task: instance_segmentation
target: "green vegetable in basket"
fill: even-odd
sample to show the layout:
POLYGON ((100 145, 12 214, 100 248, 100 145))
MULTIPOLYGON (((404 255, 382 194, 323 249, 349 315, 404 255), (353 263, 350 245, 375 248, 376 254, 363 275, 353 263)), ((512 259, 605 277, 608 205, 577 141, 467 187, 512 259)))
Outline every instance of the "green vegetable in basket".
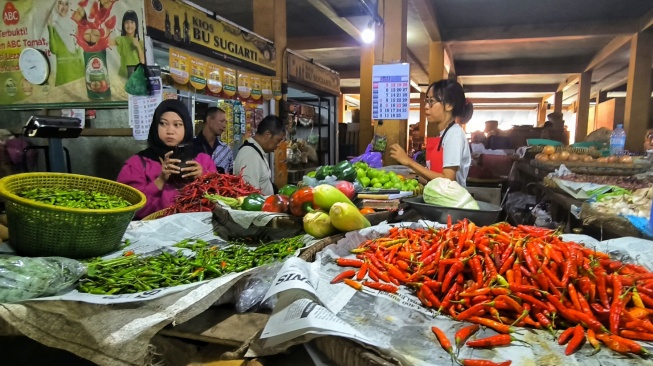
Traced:
POLYGON ((48 188, 36 188, 24 191, 19 193, 19 196, 42 203, 62 207, 88 209, 110 209, 121 208, 131 206, 130 202, 118 196, 95 191, 88 191, 76 189, 48 188))

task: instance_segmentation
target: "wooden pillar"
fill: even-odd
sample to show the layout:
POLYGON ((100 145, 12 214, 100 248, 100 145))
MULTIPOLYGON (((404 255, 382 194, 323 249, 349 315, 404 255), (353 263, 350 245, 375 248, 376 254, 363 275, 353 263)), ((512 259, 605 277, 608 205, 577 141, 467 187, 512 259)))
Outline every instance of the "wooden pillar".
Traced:
POLYGON ((442 80, 445 72, 445 53, 444 48, 442 42, 430 42, 429 47, 429 65, 428 69, 429 73, 429 84, 437 81, 442 80))
MULTIPOLYGON (((287 46, 286 23, 286 0, 253 0, 253 31, 258 34, 274 42, 276 53, 276 65, 275 76, 281 79, 283 85, 287 84, 287 77, 284 71, 284 65, 285 59, 284 54, 287 46)), ((284 140, 274 152, 274 181, 277 186, 281 187, 287 184, 288 180, 287 155, 287 142, 284 140)), ((273 100, 274 106, 274 110, 279 117, 280 114, 279 101, 273 100)))
POLYGON ((554 95, 554 112, 558 113, 562 113, 563 95, 563 91, 557 91, 554 95))
POLYGON ((420 108, 419 127, 420 135, 419 133, 420 142, 424 142, 425 144, 426 138, 426 130, 427 126, 425 112, 425 100, 426 94, 424 93, 420 93, 420 108))
MULTIPOLYGON (((384 20, 383 26, 377 28, 372 64, 387 64, 407 61, 407 26, 408 0, 379 0, 378 7, 381 16, 384 20)), ((387 138, 387 147, 397 143, 406 150, 408 138, 407 120, 385 120, 376 122, 376 133, 387 138)), ((367 119, 371 114, 371 99, 372 85, 371 78, 372 66, 369 66, 370 78, 369 85, 363 90, 363 56, 361 56, 361 106, 365 105, 363 91, 369 92, 369 112, 365 113, 367 119)), ((384 165, 394 165, 398 163, 386 153, 384 157, 384 165)), ((361 139, 363 138, 362 125, 361 126, 361 139)), ((368 145, 369 140, 361 148, 368 145)), ((361 124, 363 121, 363 116, 361 116, 361 124)), ((361 115, 365 112, 361 109, 361 115)))
MULTIPOLYGON (((444 61, 445 54, 443 44, 442 42, 430 42, 429 47, 429 65, 428 69, 429 73, 429 83, 431 83, 442 80, 445 72, 444 61)), ((426 137, 437 137, 440 133, 436 124, 430 124, 426 121, 426 137)))
POLYGON ((337 112, 337 123, 341 123, 345 122, 345 115, 346 103, 344 94, 340 93, 340 94, 337 100, 338 109, 337 112))
POLYGON ((371 141, 374 135, 374 129, 372 123, 372 76, 375 54, 374 55, 375 48, 374 43, 368 44, 362 43, 361 48, 360 75, 360 118, 359 135, 358 154, 364 153, 368 145, 371 141))
POLYGON ((542 126, 546 121, 547 112, 547 108, 548 104, 545 98, 542 98, 542 99, 538 106, 538 124, 537 122, 538 127, 542 126))
POLYGON ((625 148, 631 151, 641 151, 643 148, 643 138, 648 128, 650 112, 651 94, 651 70, 653 47, 653 28, 636 34, 632 38, 631 45, 630 58, 627 85, 627 92, 625 105, 624 126, 627 138, 625 148))
MULTIPOLYGON (((276 53, 276 72, 275 76, 281 79, 282 84, 287 84, 287 76, 285 71, 285 59, 284 54, 287 47, 286 20, 286 0, 253 0, 253 31, 258 34, 274 42, 276 53)), ((280 109, 278 103, 280 103, 273 100, 276 105, 275 110, 278 116, 280 109)))
POLYGON ((580 77, 577 104, 578 104, 575 137, 574 141, 577 142, 584 141, 588 133, 589 106, 590 100, 591 78, 592 74, 591 70, 581 73, 580 77))

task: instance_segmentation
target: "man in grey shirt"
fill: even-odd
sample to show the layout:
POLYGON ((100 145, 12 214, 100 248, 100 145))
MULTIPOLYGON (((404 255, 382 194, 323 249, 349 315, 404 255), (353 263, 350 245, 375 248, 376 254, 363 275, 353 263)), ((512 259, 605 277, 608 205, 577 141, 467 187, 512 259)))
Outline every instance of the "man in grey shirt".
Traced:
POLYGON ((285 139, 286 133, 283 122, 279 117, 272 115, 267 115, 259 124, 255 135, 245 141, 239 150, 234 163, 234 172, 238 173, 243 169, 243 179, 253 186, 261 190, 263 195, 271 195, 276 193, 276 189, 272 181, 272 176, 270 166, 266 155, 277 149, 278 145, 285 139))

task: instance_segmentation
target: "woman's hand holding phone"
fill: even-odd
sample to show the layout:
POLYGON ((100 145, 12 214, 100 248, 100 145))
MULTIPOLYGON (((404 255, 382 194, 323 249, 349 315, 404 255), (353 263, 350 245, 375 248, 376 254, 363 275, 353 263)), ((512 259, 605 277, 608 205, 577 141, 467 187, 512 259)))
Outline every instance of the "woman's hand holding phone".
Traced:
POLYGON ((171 174, 178 174, 181 172, 181 168, 177 164, 181 163, 181 159, 170 158, 174 151, 170 151, 164 155, 164 159, 161 160, 161 169, 160 177, 164 182, 168 180, 171 174))
POLYGON ((201 176, 203 172, 203 169, 201 165, 197 162, 193 160, 190 160, 186 162, 187 167, 181 169, 183 179, 184 178, 190 178, 194 179, 201 176))

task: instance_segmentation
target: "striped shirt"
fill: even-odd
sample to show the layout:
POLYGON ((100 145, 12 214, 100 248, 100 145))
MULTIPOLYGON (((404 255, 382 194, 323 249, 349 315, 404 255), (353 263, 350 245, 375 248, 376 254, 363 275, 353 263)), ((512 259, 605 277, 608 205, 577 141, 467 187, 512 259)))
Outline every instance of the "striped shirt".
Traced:
POLYGON ((226 144, 221 142, 219 138, 215 141, 215 149, 212 154, 211 157, 215 164, 217 168, 221 168, 226 173, 232 174, 234 162, 233 153, 230 147, 226 144))

